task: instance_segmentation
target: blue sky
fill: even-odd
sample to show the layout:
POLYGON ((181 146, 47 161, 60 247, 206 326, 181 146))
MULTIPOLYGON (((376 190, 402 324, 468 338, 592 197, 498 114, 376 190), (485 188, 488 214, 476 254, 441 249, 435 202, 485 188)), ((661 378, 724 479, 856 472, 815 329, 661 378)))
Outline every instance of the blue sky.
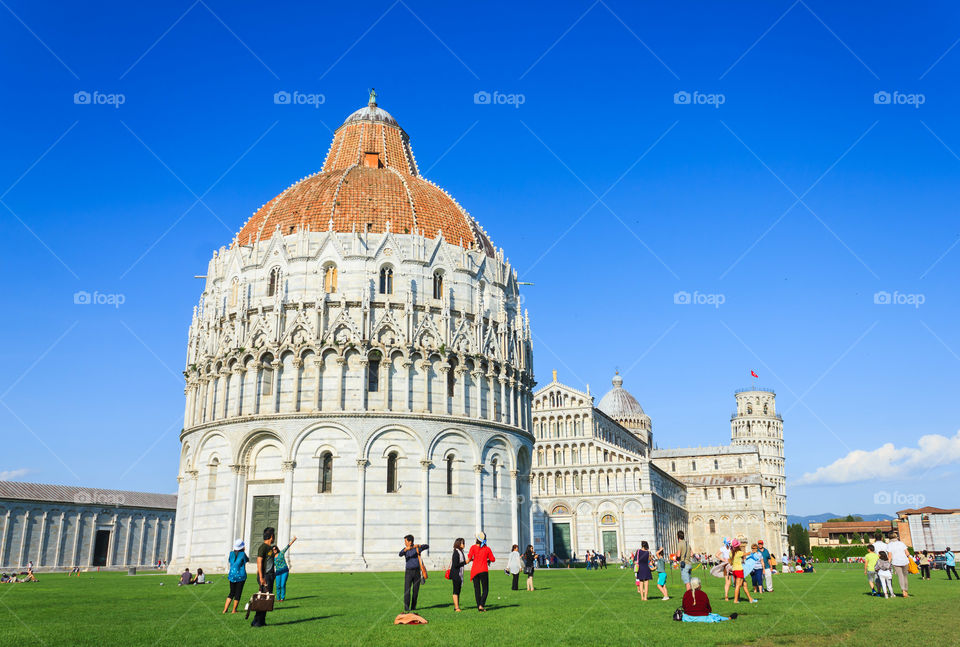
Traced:
POLYGON ((24 480, 170 492, 175 489, 187 326, 212 250, 226 244, 254 210, 295 180, 320 168, 334 128, 377 87, 380 103, 409 132, 422 172, 449 191, 485 226, 531 286, 524 294, 534 324, 536 373, 543 384, 555 367, 564 383, 603 395, 616 367, 652 418, 659 447, 727 442, 734 389, 748 385, 751 368, 776 392, 785 421, 790 513, 894 511, 918 503, 954 508, 960 447, 956 401, 960 348, 956 278, 960 265, 958 88, 960 10, 953 4, 754 2, 722 7, 710 2, 649 6, 625 2, 484 3, 476 6, 408 1, 315 5, 203 2, 62 4, 5 0, 0 10, 3 150, 0 160, 0 257, 7 281, 0 416, 6 446, 0 475, 24 480), (121 296, 123 304, 74 304, 80 290, 121 296), (323 96, 320 105, 274 103, 280 91, 323 96), (496 93, 505 103, 476 103, 478 92, 496 93), (701 303, 674 303, 683 291, 701 303))

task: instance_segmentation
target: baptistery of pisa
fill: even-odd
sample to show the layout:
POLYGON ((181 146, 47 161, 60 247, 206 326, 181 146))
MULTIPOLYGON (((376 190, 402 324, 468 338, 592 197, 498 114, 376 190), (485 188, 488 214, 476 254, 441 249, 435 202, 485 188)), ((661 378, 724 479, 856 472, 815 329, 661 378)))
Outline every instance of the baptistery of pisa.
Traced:
POLYGON ((255 547, 265 526, 275 526, 282 546, 295 534, 299 539, 293 560, 299 570, 395 569, 402 566, 397 554, 405 533, 439 548, 426 556, 434 567, 442 564, 454 539, 482 529, 500 550, 531 541, 530 485, 533 371, 529 317, 521 312, 516 272, 484 230, 449 194, 421 176, 406 131, 371 98, 369 104, 350 115, 336 131, 321 170, 292 184, 256 211, 228 246, 213 252, 203 291, 190 322, 176 524, 170 571, 187 566, 219 566, 236 537, 255 547))

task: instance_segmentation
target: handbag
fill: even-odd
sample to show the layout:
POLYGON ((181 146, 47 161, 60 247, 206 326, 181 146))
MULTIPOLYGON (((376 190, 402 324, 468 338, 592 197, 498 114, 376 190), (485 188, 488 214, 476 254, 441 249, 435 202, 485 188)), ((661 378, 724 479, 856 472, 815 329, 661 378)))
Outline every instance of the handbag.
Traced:
POLYGON ((260 611, 273 611, 275 598, 274 593, 258 592, 253 595, 245 607, 246 612, 246 617, 248 618, 251 611, 259 612, 260 611))
POLYGON ((677 608, 673 613, 673 620, 676 621, 681 621, 682 623, 683 617, 683 609, 681 608, 677 608))
POLYGON ((534 570, 533 566, 525 566, 523 569, 524 574, 530 576, 534 575, 533 574, 534 570))
POLYGON ((420 553, 419 547, 418 545, 417 550, 418 560, 420 568, 421 574, 421 583, 425 583, 428 577, 428 573, 426 568, 422 560, 420 553))
POLYGON ((915 562, 911 559, 909 559, 908 562, 908 570, 910 574, 915 574, 919 573, 919 570, 915 562))

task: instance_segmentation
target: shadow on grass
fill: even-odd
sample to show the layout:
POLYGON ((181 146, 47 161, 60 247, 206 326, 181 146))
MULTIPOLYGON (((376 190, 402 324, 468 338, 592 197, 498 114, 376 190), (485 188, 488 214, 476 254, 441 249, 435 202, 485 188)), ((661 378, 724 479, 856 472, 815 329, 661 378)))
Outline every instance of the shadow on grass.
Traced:
POLYGON ((278 626, 287 625, 298 624, 306 622, 317 621, 337 616, 335 615, 318 616, 309 618, 305 618, 294 620, 287 621, 283 622, 276 622, 268 623, 268 626, 278 626))

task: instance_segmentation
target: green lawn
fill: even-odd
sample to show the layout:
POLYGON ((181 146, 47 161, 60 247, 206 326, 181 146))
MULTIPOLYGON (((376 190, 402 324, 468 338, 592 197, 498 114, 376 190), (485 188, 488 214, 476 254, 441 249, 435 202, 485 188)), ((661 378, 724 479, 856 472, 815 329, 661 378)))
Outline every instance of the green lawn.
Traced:
MULTIPOLYGON (((738 621, 709 626, 672 622, 671 615, 680 597, 662 602, 656 592, 647 603, 640 602, 630 571, 538 570, 535 579, 539 589, 533 593, 509 591, 509 577, 493 571, 489 612, 482 615, 465 603, 463 613, 453 613, 449 582, 436 572, 421 590, 420 613, 430 621, 427 626, 393 626, 392 620, 402 609, 402 575, 398 573, 325 574, 291 574, 287 602, 268 616, 268 628, 252 629, 242 615, 220 615, 228 586, 224 575, 212 575, 214 583, 199 587, 176 587, 176 575, 83 574, 79 579, 41 573, 39 584, 0 585, 0 634, 4 644, 87 645, 254 645, 258 644, 389 645, 641 645, 834 645, 947 645, 960 643, 960 626, 956 621, 960 591, 960 582, 948 582, 941 572, 928 582, 912 577, 912 597, 887 600, 865 596, 862 569, 848 566, 823 566, 814 574, 775 576, 775 592, 754 605, 722 602, 722 580, 704 577, 716 613, 740 612, 738 621)), ((668 585, 679 594, 679 579, 674 572, 668 585)), ((474 597, 465 585, 464 603, 474 597)), ((252 593, 252 577, 244 593, 252 593)))

